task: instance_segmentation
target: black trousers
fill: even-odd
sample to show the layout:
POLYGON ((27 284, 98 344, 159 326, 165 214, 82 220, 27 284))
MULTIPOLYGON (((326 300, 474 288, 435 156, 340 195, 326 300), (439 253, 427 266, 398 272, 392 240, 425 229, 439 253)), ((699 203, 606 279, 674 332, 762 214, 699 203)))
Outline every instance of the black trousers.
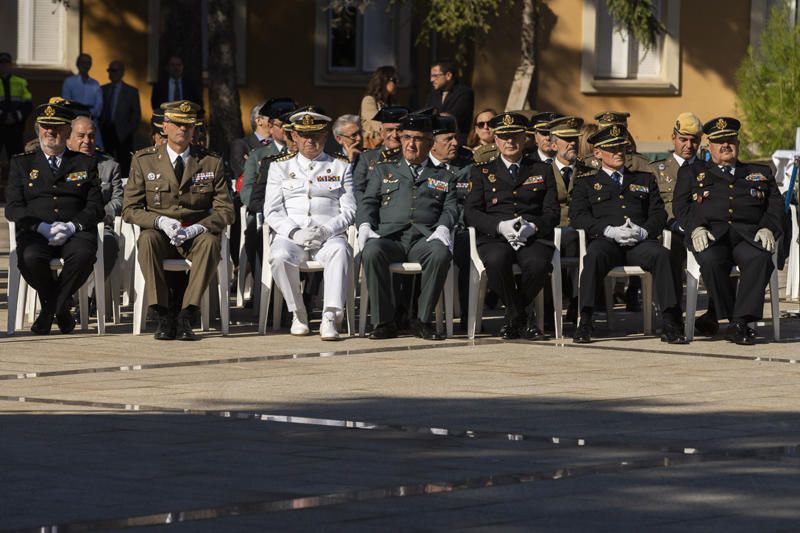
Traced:
POLYGON ((43 236, 35 232, 25 231, 18 236, 18 263, 20 271, 25 280, 38 292, 43 312, 55 314, 67 310, 71 297, 85 282, 91 273, 96 260, 97 240, 93 232, 79 231, 62 246, 50 246, 43 236), (56 278, 50 267, 50 260, 62 257, 64 263, 63 267, 56 278))
POLYGON ((107 280, 109 277, 119 255, 119 248, 116 236, 113 231, 107 229, 104 234, 103 243, 104 273, 107 280))
POLYGON ((699 264, 703 280, 715 304, 718 316, 737 321, 747 322, 762 318, 766 288, 774 268, 771 254, 747 241, 732 230, 723 237, 715 241, 705 250, 695 255, 699 264), (739 288, 737 292, 734 279, 730 277, 731 269, 735 264, 740 270, 739 288))
POLYGON ((596 297, 603 290, 605 277, 614 267, 627 265, 638 266, 652 275, 655 300, 660 306, 662 311, 679 306, 680 294, 677 290, 670 261, 670 251, 665 248, 656 239, 648 239, 640 242, 634 246, 621 246, 610 239, 595 239, 589 244, 584 261, 584 266, 580 281, 580 301, 583 308, 592 307, 596 297))
POLYGON ((506 307, 506 318, 513 319, 525 313, 532 317, 534 310, 534 299, 544 285, 552 265, 553 247, 542 243, 540 240, 531 238, 521 249, 515 250, 505 239, 478 243, 478 252, 484 264, 488 278, 488 286, 499 296, 506 307), (522 272, 520 284, 515 283, 513 272, 513 264, 518 264, 522 272))
POLYGON ((460 311, 462 323, 466 323, 468 304, 469 288, 470 262, 469 237, 468 229, 457 230, 454 238, 453 257, 453 261, 458 270, 457 283, 460 311))

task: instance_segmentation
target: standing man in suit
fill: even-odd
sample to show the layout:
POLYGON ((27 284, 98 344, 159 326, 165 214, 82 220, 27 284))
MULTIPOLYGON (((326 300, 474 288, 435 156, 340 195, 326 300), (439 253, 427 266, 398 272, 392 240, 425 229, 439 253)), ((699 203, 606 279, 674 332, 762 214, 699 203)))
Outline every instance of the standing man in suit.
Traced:
POLYGON ((124 192, 123 217, 126 222, 139 225, 142 229, 138 242, 138 258, 145 280, 145 289, 150 308, 159 316, 159 325, 154 337, 158 340, 197 340, 190 324, 219 262, 221 233, 233 222, 233 207, 221 158, 191 144, 199 108, 197 104, 184 100, 163 104, 164 130, 168 140, 166 144, 141 150, 134 155, 130 175, 124 192), (180 299, 176 292, 171 295, 162 260, 188 258, 192 264, 185 292, 180 299))
POLYGON ((110 62, 107 70, 110 82, 101 87, 103 99, 105 103, 101 117, 100 126, 105 144, 103 149, 118 161, 123 175, 127 176, 129 170, 135 132, 141 120, 141 114, 138 89, 126 83, 122 80, 125 70, 124 64, 118 60, 110 62))
POLYGON ((474 95, 473 90, 458 79, 456 66, 450 61, 443 60, 432 64, 430 71, 430 80, 432 87, 425 107, 433 107, 440 113, 447 113, 455 117, 459 130, 459 143, 463 145, 466 141, 466 135, 470 130, 474 107, 474 95))
POLYGON ((578 343, 590 343, 592 333, 592 312, 598 289, 602 290, 606 274, 615 266, 630 265, 640 266, 652 275, 656 301, 661 307, 664 320, 661 341, 673 344, 683 344, 687 342, 682 329, 682 313, 670 263, 668 250, 657 240, 666 224, 667 217, 655 178, 651 173, 634 171, 625 166, 625 156, 628 144, 628 132, 624 125, 614 124, 600 130, 588 139, 593 146, 593 155, 602 165, 595 174, 583 177, 575 183, 569 211, 571 222, 575 228, 585 230, 590 241, 583 262, 584 266, 580 279, 580 320, 573 339, 578 343))
POLYGON ((686 232, 688 248, 695 253, 703 279, 713 299, 718 314, 731 322, 725 334, 728 340, 737 344, 753 345, 756 334, 747 324, 762 318, 766 287, 774 268, 772 257, 776 247, 776 240, 782 233, 783 200, 770 169, 762 165, 742 163, 738 158, 740 121, 730 117, 717 117, 704 124, 703 131, 708 136, 710 161, 700 161, 679 170, 674 202, 674 209, 680 224, 686 232), (735 264, 740 270, 739 289, 735 290, 730 273, 735 264))
POLYGON ((421 263, 422 269, 417 317, 412 326, 415 335, 428 340, 443 340, 432 325, 433 312, 442 290, 450 266, 452 243, 450 233, 458 217, 456 182, 456 175, 448 170, 433 168, 428 157, 433 141, 431 116, 411 114, 403 118, 400 124, 403 157, 396 161, 388 161, 377 165, 372 173, 357 212, 362 263, 368 286, 372 319, 376 326, 370 335, 371 340, 397 337, 396 306, 389 263, 406 261, 421 263))
POLYGON ((553 246, 553 229, 558 224, 559 212, 556 183, 550 165, 523 157, 528 122, 522 114, 506 112, 495 116, 491 121, 500 155, 489 162, 475 165, 470 174, 471 189, 465 201, 464 214, 466 224, 475 227, 479 254, 486 267, 489 286, 501 299, 506 306, 505 320, 500 333, 502 339, 515 339, 521 337, 531 340, 543 339, 544 335, 538 327, 534 310, 534 299, 545 283, 550 268, 553 246), (517 263, 523 272, 519 286, 515 283, 512 267, 517 263))
POLYGON ((91 274, 97 251, 96 223, 103 218, 103 205, 95 160, 88 156, 68 149, 66 145, 74 112, 59 103, 48 103, 38 107, 35 112, 39 148, 16 156, 11 161, 5 214, 8 219, 16 223, 19 269, 24 278, 38 292, 42 310, 30 329, 37 335, 49 335, 55 315, 59 330, 66 335, 75 328, 75 321, 70 312, 72 296, 91 274), (53 277, 49 260, 60 257, 64 264, 57 278, 53 277))
POLYGON ((158 110, 163 103, 183 100, 187 100, 196 104, 202 107, 202 95, 198 86, 194 81, 183 78, 184 64, 180 57, 174 55, 169 57, 166 66, 167 77, 159 79, 153 87, 151 98, 151 105, 154 112, 158 110))

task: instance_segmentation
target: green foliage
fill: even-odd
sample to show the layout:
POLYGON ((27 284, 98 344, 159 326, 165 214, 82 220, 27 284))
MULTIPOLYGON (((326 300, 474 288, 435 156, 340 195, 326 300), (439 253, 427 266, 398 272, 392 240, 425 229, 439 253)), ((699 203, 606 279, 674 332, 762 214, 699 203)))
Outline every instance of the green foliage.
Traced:
POLYGON ((785 6, 773 8, 761 39, 760 49, 749 48, 747 56, 738 70, 737 106, 746 125, 741 133, 743 158, 767 157, 775 150, 793 148, 796 127, 800 126, 800 26, 792 25, 789 9, 785 6))
POLYGON ((659 20, 655 12, 652 0, 607 0, 608 10, 621 29, 626 29, 640 43, 648 50, 652 50, 655 46, 658 36, 667 30, 659 20))

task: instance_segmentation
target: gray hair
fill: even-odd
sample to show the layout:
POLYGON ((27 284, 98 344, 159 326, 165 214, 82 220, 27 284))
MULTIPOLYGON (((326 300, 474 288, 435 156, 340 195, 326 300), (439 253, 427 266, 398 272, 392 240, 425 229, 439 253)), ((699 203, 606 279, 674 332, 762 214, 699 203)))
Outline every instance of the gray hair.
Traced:
POLYGON ((350 114, 346 114, 337 118, 333 123, 332 127, 332 131, 334 135, 341 135, 343 127, 348 124, 356 124, 360 129, 361 123, 359 115, 350 114))
POLYGON ((80 116, 77 116, 73 119, 72 120, 70 126, 74 127, 78 121, 84 120, 91 124, 95 127, 95 125, 91 118, 87 116, 83 115, 78 115, 80 116))
POLYGON ((254 132, 256 128, 256 119, 259 114, 260 109, 264 106, 267 100, 263 100, 255 105, 250 112, 250 122, 251 128, 254 132))

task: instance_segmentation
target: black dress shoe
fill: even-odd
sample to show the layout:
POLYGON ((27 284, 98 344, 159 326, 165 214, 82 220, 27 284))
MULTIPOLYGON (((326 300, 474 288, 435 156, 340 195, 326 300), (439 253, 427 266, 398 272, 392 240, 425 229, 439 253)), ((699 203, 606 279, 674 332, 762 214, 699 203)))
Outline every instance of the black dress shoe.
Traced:
POLYGON ((176 337, 176 326, 174 318, 167 316, 163 316, 159 318, 158 326, 154 334, 154 338, 157 340, 174 340, 176 337))
POLYGON ((195 341, 199 339, 192 330, 191 320, 191 316, 182 312, 180 313, 176 320, 176 324, 175 339, 183 341, 195 341))
POLYGON ((578 313, 578 298, 570 298, 570 300, 566 314, 564 320, 572 323, 577 323, 578 313))
POLYGON ((695 320, 695 332, 697 335, 711 337, 715 336, 718 332, 719 326, 717 319, 707 313, 703 315, 695 320))
POLYGON ((587 321, 581 321, 575 331, 573 336, 573 340, 575 343, 586 344, 591 343, 591 337, 593 330, 591 323, 587 321))
POLYGON ((534 314, 532 314, 528 317, 526 326, 520 329, 520 335, 523 339, 530 340, 545 340, 545 335, 538 327, 536 318, 534 314))
POLYGON ((748 335, 747 327, 746 324, 736 322, 729 325, 726 331, 726 339, 740 345, 754 345, 754 339, 748 335))
POLYGON ((518 339, 520 335, 518 320, 506 318, 504 323, 499 332, 500 337, 504 340, 511 340, 518 339))
POLYGON ((668 322, 663 325, 662 333, 660 337, 661 341, 671 344, 688 344, 689 342, 684 334, 683 329, 681 325, 673 322, 668 322))
POLYGON ((418 320, 414 320, 411 325, 411 330, 413 335, 419 338, 437 341, 446 339, 445 337, 437 333, 436 328, 431 322, 423 322, 418 320))
POLYGON ((52 312, 43 310, 39 315, 32 325, 31 330, 34 334, 39 335, 49 335, 52 327, 53 320, 53 316, 52 312))
POLYGON ((75 329, 76 325, 76 321, 73 315, 69 309, 64 310, 56 315, 56 322, 58 327, 62 334, 69 334, 75 329))
POLYGON ((394 322, 388 322, 377 325, 370 334, 368 338, 378 340, 394 338, 398 337, 398 332, 397 327, 394 322))
POLYGON ((757 336, 757 333, 755 329, 748 326, 746 326, 747 335, 750 339, 755 340, 757 336))

